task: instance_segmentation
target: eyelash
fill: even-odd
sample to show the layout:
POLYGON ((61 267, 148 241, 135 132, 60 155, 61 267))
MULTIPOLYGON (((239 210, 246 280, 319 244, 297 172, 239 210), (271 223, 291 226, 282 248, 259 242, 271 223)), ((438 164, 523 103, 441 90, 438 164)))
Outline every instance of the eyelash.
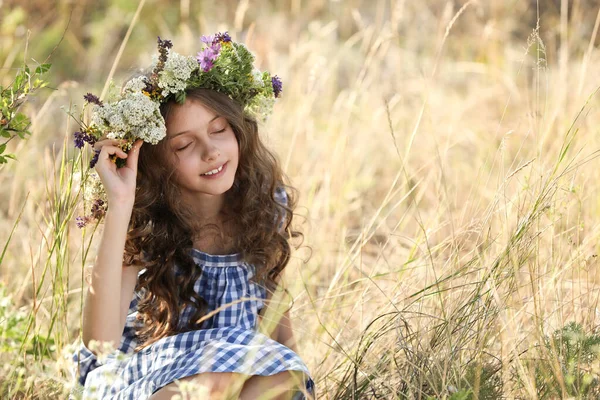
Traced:
MULTIPOLYGON (((189 143, 185 146, 181 148, 177 149, 177 151, 181 151, 187 148, 191 143, 191 142, 189 143)), ((221 133, 225 131, 225 128, 222 129, 218 131, 212 132, 215 133, 221 133)))

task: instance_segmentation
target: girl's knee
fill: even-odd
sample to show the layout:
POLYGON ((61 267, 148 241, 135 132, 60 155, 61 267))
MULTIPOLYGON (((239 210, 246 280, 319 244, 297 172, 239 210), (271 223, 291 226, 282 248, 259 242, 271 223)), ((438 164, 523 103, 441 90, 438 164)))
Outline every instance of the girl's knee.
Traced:
POLYGON ((284 400, 291 399, 294 392, 300 387, 304 387, 304 381, 303 374, 298 371, 284 371, 273 375, 265 376, 254 375, 246 381, 241 393, 241 400, 247 400, 261 398, 272 400, 284 400))
POLYGON ((183 398, 186 398, 186 394, 191 396, 192 398, 196 398, 200 395, 208 395, 212 398, 218 399, 227 393, 233 380, 237 374, 231 373, 223 373, 207 372, 179 379, 179 382, 185 383, 181 388, 177 382, 173 382, 165 386, 151 396, 150 400, 169 400, 176 395, 184 395, 183 398), (183 386, 187 387, 184 390, 183 386))

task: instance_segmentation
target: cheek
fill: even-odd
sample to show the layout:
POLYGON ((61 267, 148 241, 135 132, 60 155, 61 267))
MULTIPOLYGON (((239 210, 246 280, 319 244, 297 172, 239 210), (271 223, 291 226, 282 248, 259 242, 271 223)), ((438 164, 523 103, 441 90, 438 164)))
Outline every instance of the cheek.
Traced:
POLYGON ((238 144, 236 140, 232 146, 232 150, 233 152, 239 160, 240 153, 240 149, 238 144))
POLYGON ((180 157, 179 163, 177 167, 177 173, 181 179, 185 179, 192 173, 200 168, 194 160, 193 158, 187 157, 180 157))
POLYGON ((232 137, 228 140, 227 145, 228 152, 230 153, 230 156, 235 156, 236 159, 239 159, 240 151, 239 145, 235 136, 232 133, 232 137))

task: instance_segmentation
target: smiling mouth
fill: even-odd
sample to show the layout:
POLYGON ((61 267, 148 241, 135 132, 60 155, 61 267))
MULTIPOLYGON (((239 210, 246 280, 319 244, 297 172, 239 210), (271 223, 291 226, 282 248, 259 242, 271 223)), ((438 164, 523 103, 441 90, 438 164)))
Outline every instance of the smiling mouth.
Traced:
POLYGON ((223 170, 226 164, 225 162, 224 164, 217 168, 207 172, 208 173, 204 173, 200 175, 202 176, 210 176, 218 174, 223 170))

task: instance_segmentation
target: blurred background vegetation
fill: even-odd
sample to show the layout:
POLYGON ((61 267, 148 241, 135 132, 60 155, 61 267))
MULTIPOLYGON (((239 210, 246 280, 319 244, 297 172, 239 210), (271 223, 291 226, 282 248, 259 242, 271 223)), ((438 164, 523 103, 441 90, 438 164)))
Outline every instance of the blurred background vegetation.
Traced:
POLYGON ((0 398, 61 398, 70 390, 69 358, 79 334, 84 269, 93 263, 99 233, 78 231, 73 221, 78 209, 78 166, 87 156, 73 150, 72 133, 77 129, 64 110, 80 110, 85 92, 100 93, 111 75, 117 85, 152 59, 157 36, 173 40, 176 52, 196 54, 200 35, 225 30, 255 52, 260 67, 280 76, 284 83, 283 97, 261 133, 278 154, 300 197, 297 222, 307 237, 287 269, 286 277, 295 301, 293 317, 302 355, 313 372, 321 399, 405 398, 409 399, 600 398, 598 241, 600 233, 598 95, 600 0, 435 0, 417 1, 398 0, 144 1, 77 1, 0 0, 0 85, 9 86, 24 63, 34 66, 49 58, 48 87, 38 90, 21 110, 31 117, 31 137, 8 144, 18 159, 0 167, 0 303, 0 398))

